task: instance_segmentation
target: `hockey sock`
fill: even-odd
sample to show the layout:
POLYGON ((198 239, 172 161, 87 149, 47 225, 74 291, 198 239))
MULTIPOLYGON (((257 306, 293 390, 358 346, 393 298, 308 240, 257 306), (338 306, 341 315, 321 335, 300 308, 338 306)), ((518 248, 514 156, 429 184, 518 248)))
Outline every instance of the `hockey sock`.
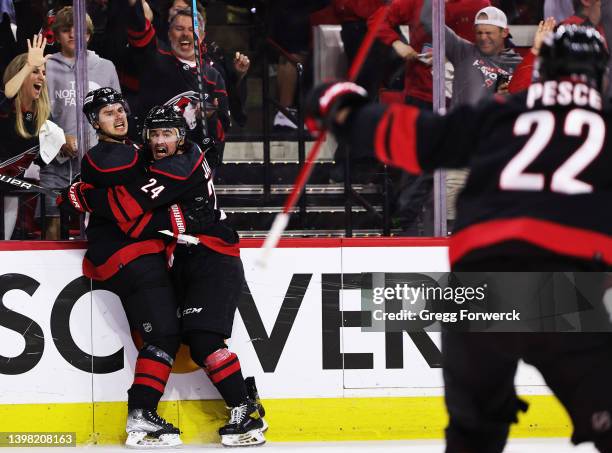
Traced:
POLYGON ((164 391, 173 363, 173 356, 156 346, 150 345, 146 345, 141 350, 137 359, 134 380, 132 385, 128 392, 128 410, 137 409, 142 409, 155 410, 164 391))
POLYGON ((204 362, 204 370, 211 380, 225 401, 228 407, 235 407, 240 405, 247 401, 248 396, 246 387, 237 355, 226 348, 221 348, 209 355, 204 362))
POLYGON ((222 335, 217 333, 206 331, 192 331, 187 336, 193 361, 202 367, 229 407, 235 407, 247 401, 248 395, 242 374, 239 360, 236 354, 227 349, 222 335))

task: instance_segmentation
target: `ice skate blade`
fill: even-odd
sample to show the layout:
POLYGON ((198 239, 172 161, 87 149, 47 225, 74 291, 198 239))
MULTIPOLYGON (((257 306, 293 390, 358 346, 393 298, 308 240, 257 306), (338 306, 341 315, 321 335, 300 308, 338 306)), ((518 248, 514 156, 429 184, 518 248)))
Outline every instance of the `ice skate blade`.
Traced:
POLYGON ((176 448, 182 446, 182 442, 179 434, 163 434, 158 437, 149 436, 148 433, 134 431, 128 432, 128 436, 125 443, 125 447, 133 449, 167 449, 176 448))
POLYGON ((228 447, 238 447, 257 446, 262 445, 266 442, 264 435, 260 429, 255 429, 243 434, 225 435, 221 435, 221 442, 223 446, 228 447))

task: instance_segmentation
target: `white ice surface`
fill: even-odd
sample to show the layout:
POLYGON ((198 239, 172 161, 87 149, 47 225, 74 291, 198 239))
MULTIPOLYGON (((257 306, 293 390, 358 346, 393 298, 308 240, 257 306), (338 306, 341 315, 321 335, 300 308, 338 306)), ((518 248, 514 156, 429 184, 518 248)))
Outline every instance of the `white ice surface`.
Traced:
MULTIPOLYGON (((250 447, 246 449, 226 449, 226 451, 236 453, 244 451, 251 453, 263 452, 272 453, 340 453, 348 452, 355 453, 443 453, 444 449, 443 441, 364 441, 362 442, 314 442, 300 443, 296 442, 284 443, 270 442, 260 447, 250 447)), ((574 448, 567 439, 518 439, 511 440, 503 453, 596 453, 597 451, 592 444, 584 444, 574 448)), ((140 451, 127 449, 121 446, 87 446, 74 448, 28 448, 26 453, 73 453, 77 450, 85 450, 91 453, 121 453, 140 451)), ((220 444, 206 444, 204 445, 188 445, 180 448, 160 451, 188 453, 195 453, 213 449, 224 449, 220 444)), ((7 453, 18 450, 23 453, 25 449, 9 448, 2 448, 1 453, 7 453)))

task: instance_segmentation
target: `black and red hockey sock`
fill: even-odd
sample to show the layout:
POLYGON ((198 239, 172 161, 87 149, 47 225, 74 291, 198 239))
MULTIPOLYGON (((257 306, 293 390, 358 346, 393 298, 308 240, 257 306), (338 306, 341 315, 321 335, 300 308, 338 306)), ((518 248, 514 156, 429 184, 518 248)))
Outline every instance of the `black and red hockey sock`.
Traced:
POLYGON ((128 392, 128 411, 136 408, 143 409, 155 410, 164 392, 165 388, 173 363, 173 357, 158 347, 152 345, 148 345, 142 348, 137 359, 134 380, 132 385, 128 392))
POLYGON ((221 395, 224 400, 229 407, 236 407, 246 402, 248 398, 247 390, 241 370, 240 363, 237 355, 226 348, 221 348, 209 355, 204 362, 204 370, 221 395))

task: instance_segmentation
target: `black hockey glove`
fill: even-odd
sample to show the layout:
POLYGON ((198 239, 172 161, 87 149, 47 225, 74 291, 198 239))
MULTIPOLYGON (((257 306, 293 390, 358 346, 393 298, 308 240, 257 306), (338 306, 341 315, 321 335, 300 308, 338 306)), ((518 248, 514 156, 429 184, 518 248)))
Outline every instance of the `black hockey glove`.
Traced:
POLYGON ((353 82, 344 82, 326 83, 316 86, 307 96, 305 106, 306 120, 306 124, 308 128, 313 134, 317 135, 324 129, 329 130, 340 141, 346 141, 350 128, 346 121, 342 124, 337 123, 337 115, 342 109, 349 108, 352 112, 369 102, 368 95, 365 89, 353 82))
POLYGON ((211 168, 215 168, 219 166, 222 162, 222 153, 221 149, 223 144, 218 143, 214 140, 211 139, 209 143, 205 146, 203 150, 206 160, 211 168))
POLYGON ((213 224, 219 221, 220 217, 220 211, 210 207, 204 202, 196 203, 175 204, 170 207, 170 215, 174 230, 180 233, 192 234, 203 233, 213 224))
POLYGON ((86 192, 94 187, 90 184, 78 181, 74 183, 62 190, 56 200, 56 204, 60 210, 69 214, 92 212, 92 210, 87 201, 86 192))

